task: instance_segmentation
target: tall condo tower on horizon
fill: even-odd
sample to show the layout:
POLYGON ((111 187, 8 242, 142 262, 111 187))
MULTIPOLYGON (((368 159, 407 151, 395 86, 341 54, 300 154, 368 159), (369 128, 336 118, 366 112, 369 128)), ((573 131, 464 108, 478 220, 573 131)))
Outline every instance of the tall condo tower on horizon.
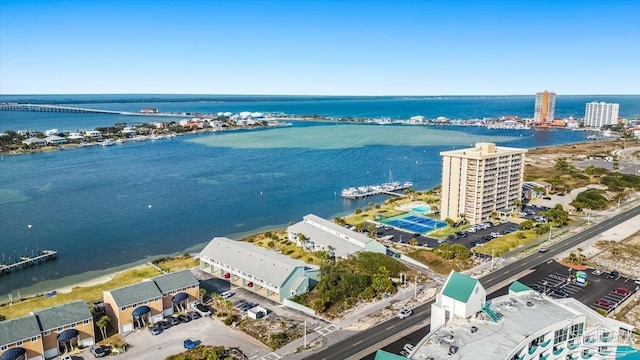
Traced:
POLYGON ((589 127, 598 128, 605 125, 612 125, 617 124, 619 112, 619 104, 613 103, 598 102, 594 101, 586 104, 584 124, 585 127, 589 127))
POLYGON ((474 224, 489 220, 493 212, 511 211, 517 200, 521 198, 524 166, 524 160, 526 149, 499 147, 492 143, 477 143, 474 148, 447 151, 439 153, 443 158, 442 192, 441 201, 441 219, 458 219, 464 217, 469 223, 474 224))
POLYGON ((536 93, 535 107, 534 114, 534 120, 537 125, 545 126, 545 125, 554 120, 556 93, 554 92, 550 92, 546 91, 536 93))

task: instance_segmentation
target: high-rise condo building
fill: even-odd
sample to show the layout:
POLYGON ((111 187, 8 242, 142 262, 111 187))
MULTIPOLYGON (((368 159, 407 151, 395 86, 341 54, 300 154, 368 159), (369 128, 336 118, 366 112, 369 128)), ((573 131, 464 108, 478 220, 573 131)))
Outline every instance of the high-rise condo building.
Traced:
POLYGON ((586 103, 584 126, 587 127, 591 127, 598 128, 604 125, 613 125, 618 123, 619 104, 614 103, 596 102, 586 103))
POLYGON ((441 152, 443 159, 442 192, 441 201, 441 219, 451 218, 456 219, 463 217, 471 224, 479 223, 489 219, 493 211, 500 211, 512 208, 516 200, 521 200, 524 165, 524 160, 526 149, 499 147, 492 143, 477 143, 475 148, 464 149, 441 152))
POLYGON ((545 126, 549 123, 554 120, 555 106, 556 94, 557 93, 553 92, 544 91, 536 93, 535 107, 534 114, 534 120, 537 125, 545 126))

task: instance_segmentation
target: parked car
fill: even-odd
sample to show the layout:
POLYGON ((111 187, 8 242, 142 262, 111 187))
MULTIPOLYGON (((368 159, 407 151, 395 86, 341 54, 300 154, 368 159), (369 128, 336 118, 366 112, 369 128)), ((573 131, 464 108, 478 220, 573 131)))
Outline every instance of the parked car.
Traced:
POLYGON ((107 354, 106 352, 101 346, 97 345, 92 345, 90 348, 90 352, 97 358, 105 357, 107 354))
POLYGON ((547 197, 543 197, 543 200, 551 200, 551 197, 545 196, 547 197))
POLYGON ((619 294, 626 295, 630 294, 630 290, 626 288, 621 288, 623 287, 614 289, 614 293, 615 292, 619 294))
POLYGON ((634 284, 639 285, 640 285, 640 278, 638 278, 634 280, 634 284))
POLYGON ((177 325, 181 322, 179 318, 175 316, 168 316, 170 317, 166 317, 165 320, 166 321, 172 325, 177 325))
POLYGON ((544 253, 548 251, 549 250, 548 247, 544 246, 541 246, 538 250, 538 252, 544 253))
POLYGON ((610 308, 613 304, 606 300, 602 299, 599 299, 595 301, 595 304, 601 306, 605 308, 610 308))
POLYGON ((169 329, 172 325, 169 321, 163 320, 159 321, 155 324, 155 325, 159 327, 163 330, 169 329))
POLYGON ((180 322, 185 323, 189 322, 193 319, 191 317, 185 314, 180 314, 178 317, 178 320, 179 318, 180 322))
POLYGON ((162 333, 163 331, 161 327, 156 325, 155 325, 148 327, 148 331, 153 335, 157 335, 162 333))
POLYGON ((188 313, 187 311, 187 316, 189 316, 192 320, 196 320, 201 318, 202 316, 201 314, 195 311, 189 311, 188 313))
POLYGON ((615 270, 611 271, 607 277, 611 279, 617 279, 619 276, 619 272, 615 270))
POLYGON ((192 349, 196 347, 201 344, 200 340, 198 340, 192 341, 191 339, 187 339, 183 341, 183 344, 184 348, 188 349, 192 349))
POLYGON ((403 349, 409 353, 414 350, 415 346, 409 343, 405 344, 405 345, 403 349))
POLYGON ((413 314, 413 311, 409 309, 404 309, 400 311, 397 316, 398 318, 403 319, 407 317, 408 317, 413 314))
POLYGON ((205 316, 210 316, 212 312, 210 308, 198 302, 194 305, 195 312, 196 310, 200 315, 205 316))
POLYGON ((223 298, 221 299, 228 299, 230 297, 234 295, 234 293, 229 291, 226 291, 222 293, 219 295, 223 298))
POLYGON ((73 358, 71 356, 67 355, 66 355, 62 357, 58 360, 73 360, 73 358))
POLYGON ((557 288, 552 291, 552 293, 555 295, 561 297, 569 297, 570 295, 565 289, 561 288, 557 288))

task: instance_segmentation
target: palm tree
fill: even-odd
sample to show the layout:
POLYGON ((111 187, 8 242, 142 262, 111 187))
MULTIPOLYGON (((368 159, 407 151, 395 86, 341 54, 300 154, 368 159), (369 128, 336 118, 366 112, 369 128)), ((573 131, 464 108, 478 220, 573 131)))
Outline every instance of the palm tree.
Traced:
POLYGON ((365 228, 365 223, 359 223, 357 224, 356 225, 356 229, 358 232, 362 233, 365 228))
POLYGON ((96 326, 100 329, 102 335, 102 339, 105 340, 107 339, 107 328, 110 324, 110 319, 108 316, 104 315, 96 322, 96 326))
POLYGON ((418 240, 414 237, 413 237, 409 240, 409 244, 413 246, 419 245, 418 244, 418 240))
POLYGON ((202 288, 199 291, 200 298, 200 302, 203 302, 206 295, 206 290, 202 288))

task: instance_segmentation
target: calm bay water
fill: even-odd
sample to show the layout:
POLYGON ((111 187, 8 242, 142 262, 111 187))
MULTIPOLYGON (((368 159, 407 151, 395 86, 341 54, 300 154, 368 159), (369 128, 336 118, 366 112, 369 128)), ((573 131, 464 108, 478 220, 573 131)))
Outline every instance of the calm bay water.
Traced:
MULTIPOLYGON (((456 147, 469 146, 478 141, 494 141, 501 145, 527 148, 585 141, 588 132, 560 130, 541 131, 525 130, 500 131, 473 127, 428 127, 357 125, 305 122, 295 122, 293 127, 273 129, 190 135, 165 140, 130 143, 109 147, 91 147, 20 156, 4 156, 0 162, 0 254, 7 260, 36 249, 54 249, 60 252, 59 260, 0 277, 0 301, 6 301, 6 294, 43 292, 158 256, 199 250, 214 236, 240 237, 261 229, 281 227, 310 213, 329 218, 348 213, 373 201, 384 201, 384 196, 356 201, 342 200, 338 194, 343 187, 387 182, 391 171, 394 180, 413 181, 417 189, 429 189, 440 182, 441 160, 438 152, 456 147)), ((28 114, 29 118, 12 129, 37 128, 34 124, 48 124, 40 129, 66 127, 54 123, 72 121, 79 128, 113 124, 120 121, 119 117, 87 114, 19 113, 1 112, 3 128, 8 114, 28 114)), ((155 107, 171 106, 180 111, 219 111, 195 109, 188 103, 163 103, 155 107)), ((297 112, 288 108, 268 109, 267 103, 251 108, 244 103, 242 110, 297 112)), ((126 106, 147 107, 149 103, 106 103, 123 110, 130 110, 126 106)), ((309 108, 303 113, 322 113, 323 105, 289 105, 309 108)), ((399 108, 396 116, 415 115, 414 111, 399 108)), ((366 100, 357 112, 365 113, 371 104, 366 100)), ((493 101, 477 112, 491 112, 493 101)), ((396 115, 384 107, 385 117, 396 115)), ((236 111, 228 106, 219 110, 236 111)))

